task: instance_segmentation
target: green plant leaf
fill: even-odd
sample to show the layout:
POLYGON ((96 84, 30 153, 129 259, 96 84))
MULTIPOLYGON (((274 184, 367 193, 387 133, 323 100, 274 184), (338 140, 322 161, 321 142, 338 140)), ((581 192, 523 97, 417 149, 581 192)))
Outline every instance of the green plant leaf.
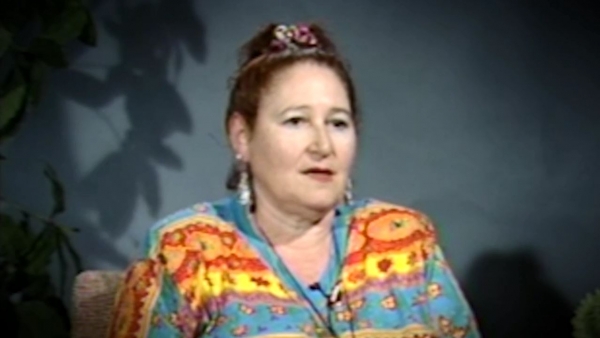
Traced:
POLYGON ((576 338, 585 338, 600 337, 600 289, 598 289, 587 295, 580 303, 576 310, 575 316, 572 320, 573 328, 573 336, 576 338))
POLYGON ((27 273, 34 275, 44 274, 56 249, 56 244, 55 235, 56 227, 51 224, 45 224, 43 230, 38 234, 28 252, 26 257, 27 265, 26 269, 27 273))
POLYGON ((62 232, 67 236, 72 233, 76 233, 80 232, 80 229, 75 227, 70 227, 62 225, 57 224, 57 225, 62 232))
POLYGON ((55 234, 56 234, 55 238, 56 242, 58 258, 59 268, 59 291, 61 296, 64 296, 66 291, 66 280, 68 272, 68 268, 65 256, 63 250, 63 242, 62 244, 63 237, 60 231, 56 231, 55 234))
POLYGON ((18 117, 18 115, 24 113, 24 105, 26 104, 27 88, 27 84, 23 84, 19 86, 14 88, 8 92, 3 95, 0 100, 0 129, 4 129, 8 127, 10 123, 18 117))
POLYGON ((45 79, 50 68, 42 61, 37 60, 33 62, 30 68, 29 75, 30 82, 29 101, 33 106, 37 106, 41 100, 42 94, 42 90, 45 79))
MULTIPOLYGON (((2 23, 6 29, 12 32, 21 32, 28 28, 28 24, 32 23, 32 18, 35 14, 35 7, 33 2, 25 1, 0 1, 0 13, 2 13, 2 23)), ((39 2, 35 2, 36 6, 39 2)))
POLYGON ((81 272, 82 268, 79 256, 72 247, 67 233, 70 229, 64 226, 57 226, 56 237, 58 259, 59 261, 59 288, 61 296, 64 296, 66 293, 66 282, 68 274, 68 265, 64 250, 66 250, 73 260, 74 268, 77 274, 81 272))
POLYGON ((68 62, 62 46, 56 41, 51 39, 42 37, 37 37, 31 44, 28 50, 28 52, 40 58, 48 65, 55 68, 66 68, 69 64, 68 62))
POLYGON ((48 306, 55 310, 61 319, 61 323, 64 328, 70 329, 71 323, 69 313, 69 309, 65 305, 62 299, 61 299, 55 295, 50 297, 45 298, 44 301, 48 306))
POLYGON ((16 222, 8 215, 4 214, 0 214, 0 222, 1 226, 0 231, 0 255, 6 258, 12 264, 17 264, 22 256, 26 253, 32 241, 32 237, 24 229, 20 224, 16 222))
POLYGON ((58 44, 63 45, 72 40, 80 36, 87 23, 87 16, 86 9, 80 4, 67 5, 59 16, 57 16, 53 23, 49 25, 47 29, 42 34, 42 36, 48 38, 57 42, 58 44))
POLYGON ((50 216, 51 219, 57 215, 65 211, 65 207, 64 188, 51 164, 46 164, 44 171, 45 177, 50 181, 53 200, 54 204, 50 216))
POLYGON ((1 92, 2 96, 0 98, 0 129, 1 137, 12 135, 18 124, 18 122, 22 120, 26 110, 27 98, 27 84, 23 75, 19 69, 15 68, 12 72, 9 79, 1 92))
POLYGON ((7 30, 4 27, 0 26, 0 57, 4 55, 4 54, 9 48, 12 42, 12 34, 7 30))
POLYGON ((29 227, 31 216, 30 214, 22 210, 21 215, 22 213, 22 218, 19 224, 23 231, 27 233, 29 238, 29 242, 32 243, 33 239, 32 235, 30 231, 30 225, 29 227))
POLYGON ((67 250, 73 262, 75 269, 75 273, 79 273, 83 271, 83 267, 80 256, 79 255, 73 246, 70 240, 68 233, 67 233, 63 231, 61 234, 63 236, 62 243, 67 250))
POLYGON ((83 28, 79 37, 79 40, 83 43, 89 46, 97 46, 97 31, 95 23, 92 15, 90 11, 86 9, 86 23, 83 28))
POLYGON ((63 323, 64 321, 60 313, 52 306, 41 300, 33 300, 20 303, 16 305, 19 322, 20 333, 19 337, 68 337, 68 330, 63 323))
POLYGON ((27 301, 25 300, 43 299, 54 295, 55 291, 50 277, 48 273, 42 273, 44 274, 30 275, 25 274, 25 278, 21 282, 22 287, 20 290, 22 296, 21 299, 27 301))
POLYGON ((5 337, 18 337, 18 326, 19 320, 15 305, 10 300, 7 295, 3 295, 0 299, 0 314, 2 314, 2 319, 3 323, 2 328, 2 332, 5 337))

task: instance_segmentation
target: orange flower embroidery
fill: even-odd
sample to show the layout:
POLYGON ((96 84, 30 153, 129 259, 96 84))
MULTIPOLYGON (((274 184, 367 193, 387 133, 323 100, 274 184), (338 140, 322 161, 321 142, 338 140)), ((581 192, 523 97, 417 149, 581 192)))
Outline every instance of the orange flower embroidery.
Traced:
POLYGON ((371 328, 372 326, 371 322, 367 320, 362 320, 358 322, 358 328, 363 329, 371 328))
POLYGON ((356 310, 361 308, 364 304, 364 299, 359 299, 351 302, 350 305, 351 310, 356 310))
POLYGON ((193 278, 197 272, 200 265, 201 257, 201 251, 189 250, 185 252, 183 260, 180 265, 176 270, 173 275, 173 279, 177 282, 181 282, 188 279, 193 278))
POLYGON ((444 334, 448 334, 452 331, 453 327, 454 327, 452 323, 449 319, 442 316, 438 318, 439 324, 441 330, 444 334))
POLYGON ((232 330, 232 334, 237 337, 245 335, 248 333, 248 327, 244 325, 237 327, 232 330))
POLYGON ((304 324, 306 325, 301 326, 301 331, 309 335, 310 335, 314 334, 315 330, 314 326, 309 324, 304 324))
POLYGON ((271 308, 270 309, 273 314, 278 315, 285 315, 287 312, 285 307, 279 306, 271 306, 271 308))
POLYGON ((378 262, 378 267, 380 271, 385 273, 386 272, 388 271, 392 264, 392 262, 391 260, 386 258, 387 259, 383 259, 378 262))
POLYGON ((391 295, 386 297, 381 301, 381 305, 386 309, 394 309, 397 307, 397 303, 395 298, 391 295))
POLYGON ((405 221, 403 220, 394 220, 396 221, 392 221, 390 225, 390 230, 393 231, 397 229, 401 228, 405 225, 405 221))
POLYGON ((428 300, 427 294, 421 293, 419 295, 415 297, 415 299, 413 303, 413 305, 420 305, 426 303, 428 300))
POLYGON ((452 335, 453 338, 463 338, 467 336, 467 329, 463 327, 456 327, 453 332, 452 335))
POLYGON ((219 326, 224 325, 228 320, 228 318, 227 317, 223 315, 219 315, 219 316, 216 321, 216 325, 219 326))
POLYGON ((236 257, 229 257, 231 258, 227 259, 227 265, 229 269, 233 270, 237 270, 240 266, 241 265, 238 258, 236 257))
POLYGON ((337 320, 342 321, 349 322, 352 318, 353 317, 351 312, 349 311, 340 311, 342 312, 337 312, 336 315, 337 320))
POLYGON ((468 331, 467 327, 463 327, 455 326, 452 322, 452 321, 442 316, 438 318, 440 329, 443 334, 449 336, 453 338, 462 338, 466 337, 468 331))
POLYGON ((255 313, 255 309, 244 304, 240 304, 239 307, 239 308, 243 313, 248 315, 253 314, 255 313))
POLYGON ((205 277, 204 280, 207 284, 209 287, 213 287, 214 285, 212 281, 209 277, 205 277))
POLYGON ((440 284, 436 283, 432 283, 427 286, 427 292, 430 299, 434 299, 442 295, 442 287, 440 284))
POLYGON ((348 280, 353 283, 356 283, 364 280, 366 276, 365 271, 363 270, 356 270, 358 271, 354 271, 348 276, 348 280))
POLYGON ((161 325, 162 321, 162 319, 160 315, 154 314, 151 318, 151 325, 157 327, 161 325))
POLYGON ((163 237, 161 245, 164 246, 183 246, 185 242, 185 236, 182 232, 182 230, 176 230, 165 234, 163 237))
POLYGON ((223 280, 227 283, 231 285, 235 285, 236 284, 235 281, 232 276, 228 273, 224 273, 223 276, 223 280))
POLYGON ((417 260, 417 255, 414 251, 410 253, 407 259, 407 264, 410 266, 414 266, 416 264, 417 260))
POLYGON ((268 287, 270 284, 271 283, 267 280, 261 277, 252 277, 251 280, 253 282, 258 286, 263 286, 268 287))
POLYGON ((224 232, 219 234, 221 235, 219 236, 223 245, 228 248, 232 248, 235 243, 236 235, 230 232, 224 232))

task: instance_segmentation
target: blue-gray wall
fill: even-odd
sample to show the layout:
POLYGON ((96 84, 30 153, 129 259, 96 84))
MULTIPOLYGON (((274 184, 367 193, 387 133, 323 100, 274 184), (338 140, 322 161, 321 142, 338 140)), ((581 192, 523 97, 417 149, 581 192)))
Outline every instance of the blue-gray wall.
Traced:
POLYGON ((43 159, 53 163, 65 183, 69 206, 63 222, 83 229, 74 239, 88 269, 123 268, 138 255, 145 231, 157 219, 192 203, 220 198, 225 194, 223 181, 231 159, 223 132, 223 113, 227 96, 227 80, 235 68, 237 47, 267 21, 317 20, 328 28, 351 63, 360 95, 365 123, 355 177, 358 195, 371 196, 421 209, 435 220, 447 255, 477 312, 487 337, 525 337, 524 323, 552 328, 556 332, 567 325, 571 310, 583 295, 600 285, 600 176, 600 30, 592 9, 554 2, 544 5, 514 1, 456 2, 352 1, 136 1, 121 7, 116 0, 93 2, 100 36, 97 49, 72 48, 73 69, 55 73, 46 90, 46 100, 16 140, 5 149, 10 160, 1 174, 3 191, 24 204, 44 212, 51 204, 41 172, 43 159))

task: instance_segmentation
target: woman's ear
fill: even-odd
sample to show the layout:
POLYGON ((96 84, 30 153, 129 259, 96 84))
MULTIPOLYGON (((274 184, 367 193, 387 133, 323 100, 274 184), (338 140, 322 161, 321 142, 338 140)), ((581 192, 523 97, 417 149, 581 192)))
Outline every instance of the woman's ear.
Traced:
POLYGON ((243 161, 247 162, 249 159, 249 151, 250 129, 245 119, 240 113, 236 112, 231 115, 228 125, 228 129, 229 141, 236 155, 240 156, 243 161))

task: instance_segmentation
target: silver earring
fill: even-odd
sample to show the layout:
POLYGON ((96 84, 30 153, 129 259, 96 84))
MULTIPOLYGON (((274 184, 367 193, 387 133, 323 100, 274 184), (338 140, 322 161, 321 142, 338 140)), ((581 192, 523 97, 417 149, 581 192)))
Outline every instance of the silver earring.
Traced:
POLYGON ((251 194, 249 181, 249 177, 247 169, 247 166, 244 165, 240 155, 235 156, 238 163, 239 179, 237 189, 239 196, 240 203, 243 205, 249 205, 251 202, 251 194))
POLYGON ((347 204, 351 204, 353 199, 353 196, 352 191, 353 185, 351 179, 348 179, 345 192, 344 195, 345 203, 347 204))

